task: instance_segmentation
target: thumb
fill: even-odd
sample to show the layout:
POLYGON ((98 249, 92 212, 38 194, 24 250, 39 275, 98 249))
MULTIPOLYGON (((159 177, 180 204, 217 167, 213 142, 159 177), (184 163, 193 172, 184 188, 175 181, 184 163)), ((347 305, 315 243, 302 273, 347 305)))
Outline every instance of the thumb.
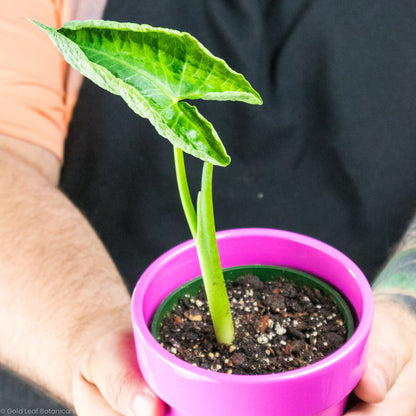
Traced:
POLYGON ((393 384, 412 355, 412 342, 407 342, 406 337, 408 336, 403 329, 405 323, 402 308, 393 302, 380 300, 375 302, 375 309, 374 322, 369 342, 368 361, 367 367, 362 378, 356 388, 355 393, 360 399, 368 403, 374 403, 382 401, 393 384))
POLYGON ((161 416, 165 414, 165 405, 148 387, 141 374, 137 364, 133 335, 130 331, 122 331, 109 334, 103 338, 86 358, 81 366, 81 374, 87 382, 94 385, 104 400, 116 412, 124 415, 145 416, 161 416))

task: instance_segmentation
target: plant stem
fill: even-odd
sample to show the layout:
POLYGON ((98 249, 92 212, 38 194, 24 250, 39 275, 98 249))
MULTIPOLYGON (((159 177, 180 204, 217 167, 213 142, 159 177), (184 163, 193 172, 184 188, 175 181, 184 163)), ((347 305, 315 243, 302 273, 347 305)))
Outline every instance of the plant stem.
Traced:
POLYGON ((197 217, 198 221, 196 245, 209 307, 216 337, 218 342, 224 344, 231 344, 234 338, 234 330, 230 306, 225 284, 217 245, 212 196, 212 183, 213 165, 208 162, 204 162, 201 184, 201 191, 198 196, 197 207, 197 217))
POLYGON ((179 147, 174 147, 174 155, 176 176, 180 198, 187 222, 193 238, 196 240, 197 234, 197 215, 191 198, 185 169, 183 152, 179 147))
POLYGON ((188 224, 190 230, 195 242, 206 294, 216 337, 219 343, 228 344, 232 343, 234 336, 234 328, 232 320, 230 305, 225 284, 217 245, 212 196, 212 184, 213 164, 206 162, 204 163, 201 182, 201 190, 198 196, 196 213, 191 197, 187 180, 183 154, 181 149, 174 147, 174 154, 176 175, 180 197, 183 208, 188 224))

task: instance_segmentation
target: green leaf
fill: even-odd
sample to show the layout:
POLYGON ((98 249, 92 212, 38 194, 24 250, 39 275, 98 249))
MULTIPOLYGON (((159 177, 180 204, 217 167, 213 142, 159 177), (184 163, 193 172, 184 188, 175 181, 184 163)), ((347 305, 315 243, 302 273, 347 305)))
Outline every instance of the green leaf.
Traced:
POLYGON ((149 119, 161 136, 165 137, 175 146, 205 161, 218 165, 224 166, 231 162, 221 141, 212 125, 192 106, 182 100, 189 99, 233 100, 256 104, 262 104, 261 97, 251 86, 242 75, 234 71, 222 60, 214 56, 193 37, 188 33, 143 25, 98 20, 66 22, 61 29, 55 29, 37 22, 33 22, 45 31, 59 49, 68 63, 101 87, 122 97, 133 111, 141 116, 149 119))

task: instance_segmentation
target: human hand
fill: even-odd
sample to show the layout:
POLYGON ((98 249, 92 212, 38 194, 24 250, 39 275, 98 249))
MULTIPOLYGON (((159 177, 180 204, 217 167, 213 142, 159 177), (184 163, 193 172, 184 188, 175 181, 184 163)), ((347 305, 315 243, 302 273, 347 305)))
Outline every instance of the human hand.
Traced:
POLYGON ((165 406, 150 389, 146 384, 137 365, 133 334, 129 330, 110 333, 102 337, 81 357, 79 365, 74 375, 73 388, 74 405, 78 416, 89 416, 93 415, 108 416, 161 416, 165 414, 165 406))
POLYGON ((349 411, 345 416, 384 416, 388 415, 403 416, 416 416, 416 396, 415 392, 416 370, 416 316, 411 314, 408 310, 394 302, 382 297, 376 298, 375 305, 374 325, 370 337, 368 363, 367 368, 355 391, 356 396, 363 401, 349 411))

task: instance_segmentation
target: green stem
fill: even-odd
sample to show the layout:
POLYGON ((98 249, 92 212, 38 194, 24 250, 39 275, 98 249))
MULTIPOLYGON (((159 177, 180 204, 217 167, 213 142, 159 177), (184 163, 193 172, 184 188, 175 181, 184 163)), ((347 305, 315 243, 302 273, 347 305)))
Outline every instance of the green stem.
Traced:
POLYGON ((174 147, 174 155, 176 176, 180 198, 187 222, 192 235, 195 241, 197 236, 197 217, 193 203, 191 198, 185 169, 183 151, 177 147, 174 147))
POLYGON ((225 284, 217 245, 212 196, 212 183, 213 165, 205 161, 203 169, 201 185, 201 191, 198 196, 197 207, 197 232, 196 245, 206 293, 209 307, 216 337, 219 343, 228 344, 232 343, 234 336, 234 330, 230 306, 225 284))
POLYGON ((196 244, 197 251, 209 307, 216 337, 219 343, 228 344, 232 343, 234 336, 234 331, 229 300, 227 294, 217 245, 212 196, 212 183, 213 165, 205 161, 203 169, 201 184, 201 190, 198 196, 196 213, 191 197, 187 180, 183 154, 181 149, 174 147, 174 154, 176 175, 180 197, 189 228, 196 244))

